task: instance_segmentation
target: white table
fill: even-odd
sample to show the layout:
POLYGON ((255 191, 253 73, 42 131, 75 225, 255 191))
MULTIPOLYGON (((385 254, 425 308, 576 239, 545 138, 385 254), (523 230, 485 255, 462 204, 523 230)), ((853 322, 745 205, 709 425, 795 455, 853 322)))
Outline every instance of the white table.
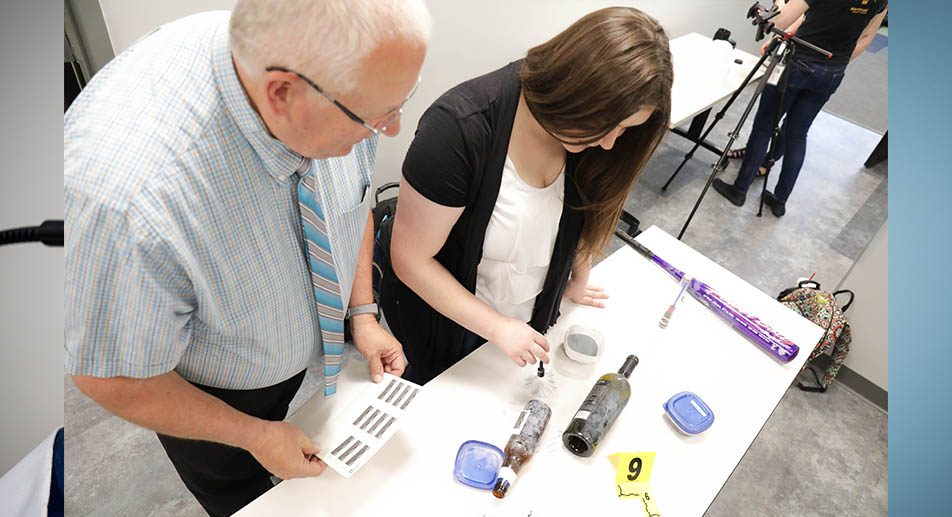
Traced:
MULTIPOLYGON (((674 128, 683 124, 697 115, 706 113, 713 105, 727 98, 739 87, 743 80, 760 58, 735 48, 726 57, 718 52, 711 38, 695 33, 691 33, 670 40, 674 71, 674 82, 672 88, 672 110, 670 127, 674 128), (734 59, 740 59, 742 64, 735 63, 734 59)), ((764 66, 752 78, 751 84, 764 73, 764 66)))
MULTIPOLYGON (((517 415, 527 400, 521 387, 534 368, 519 369, 494 346, 488 343, 427 385, 399 431, 386 446, 349 480, 329 470, 320 477, 284 481, 236 514, 242 517, 268 516, 419 515, 570 515, 640 515, 640 500, 618 500, 608 455, 617 452, 656 451, 651 483, 663 516, 702 516, 744 454, 807 359, 822 330, 654 226, 638 236, 639 241, 676 266, 708 283, 733 303, 764 320, 801 347, 800 355, 788 364, 779 363, 689 296, 680 304, 667 330, 660 330, 657 322, 676 293, 677 284, 662 270, 626 246, 594 268, 591 282, 605 286, 612 296, 603 310, 566 303, 559 323, 546 334, 555 351, 550 369, 558 376, 559 395, 549 402, 553 413, 538 453, 524 468, 505 500, 496 500, 491 493, 464 486, 453 478, 454 459, 461 443, 472 438, 504 446, 517 415), (599 375, 618 369, 627 355, 634 353, 641 359, 630 379, 633 398, 591 458, 577 458, 561 446, 561 433, 599 375), (684 389, 696 392, 710 405, 716 416, 715 424, 701 436, 680 436, 663 417, 662 402, 684 389), (581 365, 568 360, 559 348, 566 329, 575 322, 599 327, 606 337, 606 352, 596 365, 581 365)), ((290 418, 311 433, 321 424, 313 419, 325 399, 317 395, 290 418)), ((345 401, 349 385, 367 381, 366 365, 355 361, 344 368, 339 404, 345 401)))

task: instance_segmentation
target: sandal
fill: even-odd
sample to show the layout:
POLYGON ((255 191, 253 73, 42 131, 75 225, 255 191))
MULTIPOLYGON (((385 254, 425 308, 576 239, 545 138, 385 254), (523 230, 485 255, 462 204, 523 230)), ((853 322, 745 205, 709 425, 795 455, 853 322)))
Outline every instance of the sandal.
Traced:
POLYGON ((732 149, 728 151, 727 156, 730 159, 743 159, 746 153, 746 148, 741 148, 737 149, 732 149))
MULTIPOLYGON (((728 150, 727 157, 730 159, 743 159, 746 153, 746 147, 742 148, 728 150)), ((760 170, 765 167, 762 165, 758 169, 756 177, 761 178, 766 177, 769 171, 765 170, 760 170)))

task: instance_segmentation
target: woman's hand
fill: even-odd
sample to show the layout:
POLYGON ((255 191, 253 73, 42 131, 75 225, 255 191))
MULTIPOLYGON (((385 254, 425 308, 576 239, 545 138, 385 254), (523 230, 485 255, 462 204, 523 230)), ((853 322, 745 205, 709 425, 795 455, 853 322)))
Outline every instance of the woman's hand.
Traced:
POLYGON ((609 295, 605 293, 603 288, 589 285, 583 281, 574 277, 567 283, 563 296, 576 304, 587 305, 604 309, 605 305, 601 300, 607 299, 609 295))
POLYGON ((509 356, 511 360, 520 366, 536 363, 537 358, 545 363, 549 363, 549 346, 545 337, 526 323, 516 319, 502 317, 493 329, 489 340, 509 356))

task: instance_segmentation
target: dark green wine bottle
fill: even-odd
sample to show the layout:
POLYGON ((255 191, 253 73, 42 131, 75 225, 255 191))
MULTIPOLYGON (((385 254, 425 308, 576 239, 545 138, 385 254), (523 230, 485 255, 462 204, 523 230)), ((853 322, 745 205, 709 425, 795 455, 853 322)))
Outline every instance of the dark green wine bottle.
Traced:
POLYGON ((638 357, 629 355, 617 373, 608 373, 599 378, 562 435, 563 443, 569 451, 578 456, 587 457, 592 455, 600 440, 617 418, 628 402, 631 391, 628 378, 638 363, 638 357))

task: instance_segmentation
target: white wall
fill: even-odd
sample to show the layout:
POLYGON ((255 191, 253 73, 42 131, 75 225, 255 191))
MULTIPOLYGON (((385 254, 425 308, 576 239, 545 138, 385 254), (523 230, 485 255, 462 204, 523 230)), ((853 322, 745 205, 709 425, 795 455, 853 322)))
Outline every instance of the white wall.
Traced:
MULTIPOLYGON (((383 138, 378 149, 376 184, 399 180, 401 164, 421 114, 439 95, 460 82, 493 70, 523 56, 527 49, 550 38, 587 12, 613 5, 632 5, 647 12, 659 20, 672 38, 691 32, 712 36, 718 27, 728 28, 741 49, 757 54, 760 44, 753 41, 754 28, 745 17, 751 0, 644 0, 627 2, 586 0, 428 0, 428 4, 434 20, 433 37, 422 73, 423 81, 418 92, 406 107, 402 133, 396 138, 383 138)), ((115 51, 119 53, 138 38, 156 26, 186 15, 205 10, 231 9, 235 0, 168 0, 161 2, 130 2, 126 0, 99 0, 115 51)))
POLYGON ((115 54, 119 54, 139 38, 158 26, 190 14, 213 10, 231 10, 236 0, 171 0, 149 1, 109 0, 98 0, 115 54))
POLYGON ((80 32, 78 45, 82 47, 90 69, 86 71, 88 78, 103 67, 108 61, 112 59, 115 55, 103 17, 98 0, 66 0, 69 6, 76 24, 76 29, 80 32))
POLYGON ((852 347, 844 364, 884 390, 888 391, 888 222, 887 220, 845 278, 840 288, 853 290, 857 298, 847 313, 852 333, 852 347))
MULTIPOLYGON (((47 219, 63 219, 62 149, 61 133, 63 98, 63 42, 62 6, 54 2, 21 2, 0 2, 0 70, 4 71, 4 80, 0 81, 0 229, 36 225, 47 219)), ((0 476, 63 423, 63 250, 32 243, 0 246, 0 476)), ((5 505, 0 500, 0 515, 5 505)))

